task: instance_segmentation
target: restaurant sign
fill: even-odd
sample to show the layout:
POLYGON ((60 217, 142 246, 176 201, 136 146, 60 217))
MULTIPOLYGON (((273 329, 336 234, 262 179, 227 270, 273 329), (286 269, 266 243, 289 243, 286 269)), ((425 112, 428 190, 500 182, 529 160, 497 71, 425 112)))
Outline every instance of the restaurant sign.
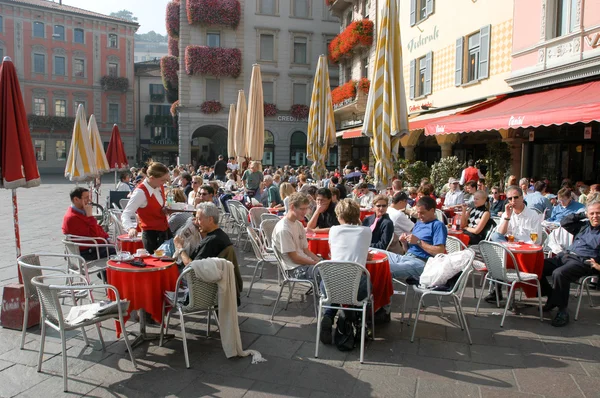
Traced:
POLYGON ((361 119, 357 119, 359 120, 342 120, 340 124, 340 128, 344 129, 345 128, 353 127, 362 125, 363 124, 363 120, 361 119))
POLYGON ((520 127, 523 125, 525 116, 520 116, 514 117, 516 116, 510 116, 508 123, 508 126, 511 127, 520 127))
POLYGON ((417 37, 412 38, 408 43, 407 48, 409 52, 411 52, 416 49, 422 46, 425 46, 426 44, 439 38, 439 31, 437 25, 435 25, 432 33, 426 34, 421 34, 417 37))

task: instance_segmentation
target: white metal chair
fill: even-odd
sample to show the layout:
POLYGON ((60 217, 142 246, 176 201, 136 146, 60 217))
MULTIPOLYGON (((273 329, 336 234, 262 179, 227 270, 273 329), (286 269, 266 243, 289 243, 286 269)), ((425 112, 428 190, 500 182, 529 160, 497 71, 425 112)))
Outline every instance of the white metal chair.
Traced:
POLYGON ((589 283, 594 277, 598 278, 598 275, 591 275, 586 277, 580 278, 578 285, 577 293, 578 301, 574 319, 577 321, 581 305, 583 294, 584 288, 587 293, 590 307, 594 306, 591 295, 589 289, 589 283))
POLYGON ((292 293, 296 283, 308 285, 313 289, 314 305, 315 316, 317 316, 317 298, 318 287, 314 279, 301 279, 290 276, 283 259, 277 248, 273 247, 273 252, 277 260, 277 264, 282 280, 281 286, 272 312, 270 320, 273 320, 284 287, 287 285, 289 290, 288 297, 285 308, 287 310, 288 305, 291 300, 292 293))
POLYGON ((121 208, 121 209, 125 209, 129 201, 129 199, 121 199, 119 200, 119 204, 121 208))
MULTIPOLYGON (((246 227, 251 226, 249 219, 249 213, 246 207, 242 203, 238 201, 230 200, 228 203, 230 210, 234 220, 234 224, 237 231, 237 241, 238 247, 242 237, 246 232, 246 227)), ((245 251, 245 245, 244 248, 245 251)))
MULTIPOLYGON (((90 279, 89 274, 105 270, 107 265, 107 251, 110 249, 117 250, 116 245, 108 243, 106 239, 99 237, 88 237, 72 235, 67 235, 62 242, 65 248, 65 253, 80 256, 80 247, 93 248, 96 250, 97 259, 88 261, 85 263, 84 274, 89 283, 90 279)), ((69 263, 70 268, 80 272, 74 267, 69 263)))
MULTIPOLYGON (((537 275, 532 273, 519 272, 518 264, 513 254, 505 247, 501 244, 493 242, 483 241, 479 245, 480 251, 488 270, 485 280, 506 286, 510 286, 509 293, 500 326, 502 327, 505 319, 508 308, 513 298, 514 288, 517 283, 521 283, 532 286, 536 286, 538 290, 538 297, 540 316, 540 321, 543 321, 543 314, 541 294, 541 286, 537 275), (514 269, 507 269, 507 264, 510 257, 514 265, 514 269)), ((485 287, 484 281, 476 308, 475 315, 477 315, 478 311, 485 287)), ((499 301, 497 303, 499 307, 499 301)))
MULTIPOLYGON (((66 350, 66 332, 72 330, 92 325, 96 326, 103 349, 105 351, 105 345, 101 333, 100 322, 111 319, 117 319, 120 324, 124 340, 133 365, 137 368, 137 366, 128 337, 123 316, 120 297, 117 289, 111 285, 89 285, 82 275, 49 275, 33 277, 31 283, 36 287, 42 306, 41 342, 39 352, 37 372, 41 372, 47 325, 59 332, 61 337, 63 381, 64 391, 68 391, 67 357, 66 350), (96 289, 111 290, 115 297, 115 302, 117 303, 118 313, 112 313, 104 315, 94 315, 89 319, 76 324, 71 324, 65 318, 59 300, 60 293, 73 289, 80 290, 86 290, 90 291, 96 289)), ((88 343, 84 331, 84 338, 87 345, 88 343)))
POLYGON ((278 215, 270 213, 263 213, 265 214, 261 214, 261 222, 267 220, 274 220, 278 221, 281 219, 278 215))
MULTIPOLYGON (((82 270, 85 265, 85 260, 81 257, 76 255, 43 253, 45 254, 30 254, 20 256, 17 260, 24 288, 24 300, 25 298, 24 308, 28 309, 30 300, 35 301, 39 301, 37 290, 30 281, 35 277, 45 274, 58 274, 69 275, 69 264, 65 261, 67 257, 82 270), (54 260, 64 260, 57 265, 52 265, 48 264, 54 260)), ((78 300, 87 297, 88 291, 69 291, 60 293, 60 298, 69 297, 73 298, 73 303, 75 306, 78 300)), ((20 349, 24 348, 26 334, 29 315, 29 311, 24 310, 21 344, 20 349)))
POLYGON ((121 221, 122 210, 110 209, 109 212, 111 224, 113 225, 113 230, 112 241, 117 243, 117 236, 127 233, 121 221))
POLYGON ((367 305, 371 303, 372 335, 375 338, 374 312, 373 297, 371 293, 371 283, 369 271, 363 266, 355 262, 332 261, 328 260, 319 262, 314 269, 315 279, 318 272, 323 284, 323 289, 320 293, 319 305, 318 306, 315 358, 318 357, 321 323, 324 308, 329 309, 335 309, 347 311, 362 312, 361 338, 360 355, 360 362, 363 363, 364 355, 364 347, 366 332, 367 305), (366 274, 367 282, 367 296, 362 300, 358 301, 358 295, 361 277, 366 274), (341 307, 344 305, 354 307, 341 307))
POLYGON ((250 296, 253 285, 256 279, 256 274, 260 268, 259 278, 262 278, 262 274, 265 262, 271 263, 276 265, 277 259, 273 253, 268 251, 267 250, 264 243, 262 242, 260 237, 254 229, 250 227, 247 227, 247 232, 255 255, 257 259, 257 262, 254 270, 249 289, 248 288, 247 297, 250 296))
POLYGON ((260 225, 260 232, 267 251, 272 251, 272 237, 273 231, 276 225, 280 220, 271 219, 267 218, 262 221, 260 225))
POLYGON ((269 214, 269 210, 263 207, 254 207, 249 210, 251 225, 254 229, 258 229, 260 225, 261 221, 261 216, 264 214, 269 214))
MULTIPOLYGON (((413 291, 420 296, 411 337, 411 342, 414 341, 415 334, 421 307, 424 299, 427 296, 436 296, 439 302, 442 297, 451 297, 457 314, 457 316, 461 329, 465 331, 470 344, 472 344, 471 336, 468 327, 462 306, 462 300, 463 292, 466 286, 475 254, 472 250, 466 249, 470 254, 462 268, 462 272, 455 284, 449 291, 438 291, 413 285, 413 291)), ((440 309, 442 308, 440 303, 440 309)))
POLYGON ((214 315, 218 324, 217 309, 217 303, 218 284, 205 282, 196 277, 194 270, 188 266, 183 271, 178 278, 174 295, 165 293, 162 309, 162 315, 161 319, 164 321, 166 312, 166 321, 161 324, 159 346, 162 346, 164 335, 168 333, 169 323, 171 314, 175 313, 179 315, 181 327, 186 368, 190 367, 187 343, 184 315, 191 315, 206 312, 208 313, 206 338, 210 335, 211 316, 214 315), (179 288, 183 279, 186 280, 189 291, 187 305, 179 296, 179 288), (171 307, 167 312, 166 307, 171 307))

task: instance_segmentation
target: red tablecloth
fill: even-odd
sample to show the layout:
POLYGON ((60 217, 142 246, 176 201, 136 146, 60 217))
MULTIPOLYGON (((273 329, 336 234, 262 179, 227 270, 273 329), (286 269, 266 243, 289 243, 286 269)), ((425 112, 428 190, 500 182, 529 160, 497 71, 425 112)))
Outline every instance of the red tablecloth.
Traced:
POLYGON ((390 299, 394 292, 393 288, 391 271, 388 259, 386 255, 377 251, 373 256, 373 260, 367 261, 366 267, 370 274, 372 285, 372 292, 374 299, 374 310, 376 311, 386 305, 390 304, 390 299))
POLYGON ((269 213, 274 214, 278 214, 280 210, 279 210, 276 208, 268 208, 269 213))
POLYGON ((375 214, 374 210, 368 209, 361 209, 360 212, 360 220, 362 221, 367 217, 371 215, 375 214))
POLYGON ((330 259, 329 236, 329 232, 318 232, 314 234, 307 234, 308 246, 310 251, 315 254, 320 255, 326 260, 330 259))
MULTIPOLYGON (((161 318, 163 297, 165 291, 174 291, 176 282, 179 275, 177 267, 173 262, 164 262, 151 257, 144 258, 145 268, 136 267, 125 263, 109 260, 107 263, 107 279, 108 283, 116 287, 119 293, 121 299, 128 299, 130 303, 128 311, 143 309, 150 314, 155 321, 162 322, 161 318)), ((117 322, 117 335, 120 336, 120 327, 117 322)), ((114 299, 113 295, 109 292, 109 298, 114 299)), ((127 322, 128 316, 123 319, 127 322)))
MULTIPOLYGON (((540 279, 542 274, 544 265, 544 258, 542 246, 520 243, 514 243, 508 247, 507 247, 513 254, 518 264, 519 271, 536 274, 540 279)), ((537 287, 523 284, 518 284, 517 287, 521 287, 527 298, 533 298, 537 297, 537 287)), ((510 257, 506 266, 514 269, 514 265, 510 257)))
POLYGON ((458 239, 462 242, 467 246, 469 245, 470 237, 462 232, 460 231, 448 230, 448 235, 454 237, 458 239))
POLYGON ((126 251, 135 256, 137 249, 144 248, 143 244, 142 239, 137 237, 135 238, 129 238, 127 234, 124 234, 117 237, 118 244, 121 248, 122 251, 126 251))

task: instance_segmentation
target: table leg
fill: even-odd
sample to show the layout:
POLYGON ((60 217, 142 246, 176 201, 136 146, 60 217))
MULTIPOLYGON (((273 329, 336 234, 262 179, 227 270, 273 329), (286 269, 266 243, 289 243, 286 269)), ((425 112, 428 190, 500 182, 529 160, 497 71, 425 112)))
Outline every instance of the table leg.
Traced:
MULTIPOLYGON (((133 349, 134 348, 146 341, 158 340, 160 337, 160 333, 148 333, 146 330, 146 312, 143 308, 138 310, 139 322, 139 334, 135 338, 131 345, 133 349)), ((162 338, 167 339, 174 338, 174 334, 165 334, 162 338)))

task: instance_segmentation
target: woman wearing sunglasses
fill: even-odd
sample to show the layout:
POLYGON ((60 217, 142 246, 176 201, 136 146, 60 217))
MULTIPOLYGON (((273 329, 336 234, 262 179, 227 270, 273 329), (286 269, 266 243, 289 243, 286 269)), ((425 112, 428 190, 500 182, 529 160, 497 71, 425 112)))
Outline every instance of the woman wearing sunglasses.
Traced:
POLYGON ((394 231, 394 225, 387 212, 389 200, 387 196, 382 194, 380 194, 375 196, 372 203, 375 211, 375 214, 365 218, 363 221, 362 225, 370 228, 372 232, 371 243, 369 247, 386 250, 392 240, 394 231))
POLYGON ((489 201, 486 192, 481 190, 475 192, 473 201, 474 206, 469 212, 467 205, 463 204, 461 225, 466 226, 463 230, 464 233, 469 236, 469 244, 473 245, 477 244, 484 239, 489 231, 496 223, 491 218, 489 208, 489 201))

